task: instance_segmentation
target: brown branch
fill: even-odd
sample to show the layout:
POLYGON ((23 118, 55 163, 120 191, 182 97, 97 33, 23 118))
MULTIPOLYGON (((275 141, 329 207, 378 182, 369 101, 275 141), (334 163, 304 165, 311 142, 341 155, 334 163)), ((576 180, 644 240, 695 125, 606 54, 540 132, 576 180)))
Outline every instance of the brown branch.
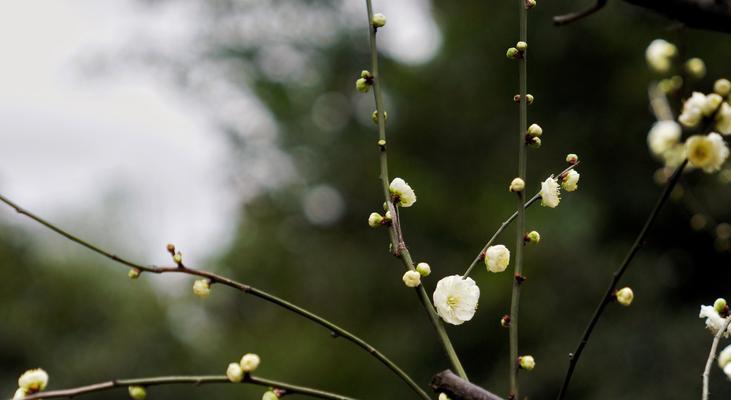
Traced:
POLYGON ((480 387, 462 379, 450 370, 444 370, 433 377, 430 385, 435 392, 444 393, 452 400, 504 400, 504 399, 480 387))

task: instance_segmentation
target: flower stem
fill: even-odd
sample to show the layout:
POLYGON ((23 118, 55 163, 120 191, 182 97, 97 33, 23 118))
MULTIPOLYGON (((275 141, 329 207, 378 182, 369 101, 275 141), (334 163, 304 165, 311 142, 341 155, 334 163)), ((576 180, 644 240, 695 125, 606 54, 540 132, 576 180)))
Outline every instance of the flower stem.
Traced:
MULTIPOLYGON (((366 0, 369 32, 371 59, 371 71, 374 81, 373 85, 376 109, 379 138, 380 160, 380 178, 385 201, 392 216, 393 220, 389 230, 389 234, 393 253, 400 258, 406 269, 415 270, 414 264, 408 249, 404 241, 398 210, 392 201, 389 188, 389 181, 386 134, 381 79, 378 68, 377 29, 372 23, 373 16, 372 1, 366 0)), ((443 323, 437 314, 423 286, 419 285, 416 289, 419 300, 426 311, 446 354, 457 374, 467 381, 466 373, 449 338, 443 323)))
MULTIPOLYGON (((517 211, 515 274, 511 299, 509 338, 510 350, 510 398, 519 399, 518 371, 519 367, 517 362, 519 351, 518 339, 520 294, 522 279, 517 279, 522 277, 525 227, 525 190, 518 192, 517 211)), ((525 136, 527 132, 527 49, 525 49, 519 61, 519 69, 520 109, 519 124, 518 177, 526 182, 527 157, 525 136)), ((517 0, 519 7, 520 33, 520 41, 527 42, 527 10, 525 0, 517 0)))
POLYGON ((613 299, 613 295, 616 289, 617 284, 629 266, 633 258, 643 244, 646 235, 653 224, 657 216, 669 197, 672 191, 677 184, 683 171, 689 161, 684 160, 676 169, 667 184, 630 249, 623 261, 613 275, 610 283, 587 326, 574 352, 569 354, 569 366, 556 400, 562 400, 565 396, 577 363, 598 321, 602 315, 606 307, 613 299))
POLYGON ((721 329, 717 333, 714 337, 708 358, 705 367, 702 377, 703 377, 702 384, 702 400, 708 400, 709 396, 709 380, 710 372, 713 362, 716 357, 718 345, 721 338, 728 328, 729 324, 731 324, 731 317, 727 317, 721 329))
MULTIPOLYGON (((225 375, 205 375, 203 376, 168 376, 130 379, 119 379, 73 388, 40 392, 22 398, 26 400, 56 398, 69 398, 92 393, 108 391, 117 388, 132 386, 143 386, 141 387, 177 384, 191 384, 196 386, 204 384, 232 384, 225 375)), ((307 387, 294 385, 254 376, 247 374, 241 383, 263 386, 281 390, 285 394, 300 394, 322 399, 343 400, 355 400, 354 398, 307 387)))

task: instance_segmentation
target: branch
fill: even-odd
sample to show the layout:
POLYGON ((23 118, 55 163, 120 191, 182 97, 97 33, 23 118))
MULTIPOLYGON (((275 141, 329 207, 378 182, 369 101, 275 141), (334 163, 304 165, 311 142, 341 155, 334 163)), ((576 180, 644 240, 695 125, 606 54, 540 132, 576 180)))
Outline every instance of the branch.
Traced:
MULTIPOLYGON (((45 399, 52 398, 67 398, 99 392, 103 392, 123 387, 134 386, 143 386, 141 387, 177 384, 191 384, 195 386, 206 384, 232 384, 225 375, 207 375, 205 376, 170 376, 114 380, 73 388, 40 392, 23 397, 23 400, 45 399)), ((249 384, 274 388, 281 392, 280 397, 289 394, 300 394, 322 399, 343 400, 356 400, 353 398, 316 389, 275 381, 246 374, 242 382, 249 384)))
MULTIPOLYGON (((398 210, 392 201, 389 188, 390 181, 388 171, 388 163, 385 124, 385 114, 380 75, 378 66, 377 29, 372 23, 373 17, 372 0, 366 0, 369 31, 369 39, 371 58, 371 66, 374 83, 374 97, 375 101, 379 136, 380 162, 380 172, 379 176, 385 201, 393 219, 389 231, 390 240, 393 253, 400 259, 407 270, 415 270, 413 261, 404 240, 398 210)), ((443 323, 437 314, 423 285, 419 285, 415 290, 420 302, 424 308, 453 367, 463 379, 467 379, 466 373, 449 338, 443 323)), ((429 399, 428 395, 424 392, 422 397, 429 399)))
POLYGON ((342 337, 358 346, 381 362, 423 398, 428 399, 428 397, 420 387, 402 370, 391 360, 364 340, 324 318, 296 305, 264 291, 226 277, 208 271, 190 268, 182 266, 164 267, 152 265, 146 266, 136 263, 113 254, 74 235, 56 226, 14 203, 0 193, 0 201, 16 210, 20 214, 26 216, 75 243, 125 266, 156 274, 171 273, 180 273, 207 278, 211 284, 218 283, 241 291, 282 307, 328 329, 334 337, 342 337))
POLYGON ((553 19, 554 24, 558 26, 568 24, 589 16, 602 9, 606 4, 608 0, 597 0, 594 5, 584 10, 559 16, 555 16, 553 19))
MULTIPOLYGON (((468 277, 476 265, 480 262, 484 260, 485 253, 489 247, 493 244, 495 240, 510 223, 518 217, 518 212, 516 211, 506 220, 502 224, 486 243, 480 252, 472 262, 463 275, 463 278, 468 277)), ((529 207, 541 198, 539 190, 535 195, 530 198, 524 205, 526 209, 529 207)), ((569 166, 556 176, 562 176, 579 165, 580 161, 577 162, 569 166)), ((554 175, 550 176, 554 178, 554 175)))
POLYGON ((430 385, 436 392, 445 393, 452 400, 505 400, 500 397, 480 387, 462 379, 449 370, 444 370, 433 377, 430 385))
POLYGON ((681 165, 677 167, 647 219, 636 239, 625 258, 619 267, 614 273, 607 289, 595 311, 580 340, 575 351, 569 354, 569 366, 561 388, 558 395, 557 400, 561 400, 565 397, 572 375, 585 346, 586 346, 595 327, 606 307, 613 299, 617 284, 628 268, 633 258, 643 244, 645 237, 668 198, 673 189, 679 181, 680 177, 688 162, 686 159, 681 165))
POLYGON ((717 353, 717 348, 721 338, 726 331, 728 327, 731 322, 731 317, 727 317, 721 329, 717 333, 714 338, 707 361, 705 367, 703 374, 703 379, 702 400, 708 400, 709 396, 709 376, 712 365, 717 353))

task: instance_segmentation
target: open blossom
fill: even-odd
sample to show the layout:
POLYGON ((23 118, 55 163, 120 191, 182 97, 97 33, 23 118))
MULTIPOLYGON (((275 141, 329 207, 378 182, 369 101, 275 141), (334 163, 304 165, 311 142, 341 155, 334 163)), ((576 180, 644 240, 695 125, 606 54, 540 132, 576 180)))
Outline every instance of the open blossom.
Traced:
POLYGON ((37 368, 39 369, 34 369, 28 370, 21 375, 18 380, 18 384, 19 388, 24 390, 27 393, 33 393, 44 390, 47 385, 49 377, 47 373, 43 369, 37 368))
POLYGON ((581 175, 575 170, 570 170, 563 178, 562 182, 562 186, 566 191, 571 192, 575 191, 578 187, 578 182, 581 175))
POLYGON ((678 143, 681 137, 682 129, 680 125, 676 122, 671 120, 663 120, 655 123, 650 130, 647 137, 648 145, 652 153, 656 156, 660 157, 678 143))
POLYGON ((546 206, 551 208, 555 208, 559 204, 560 200, 560 187, 556 179, 550 177, 543 182, 542 181, 540 193, 541 199, 541 205, 546 206))
POLYGON ((502 272, 506 269, 509 264, 510 258, 510 252, 505 245, 501 245, 489 246, 485 253, 485 262, 487 269, 491 272, 497 273, 502 272))
MULTIPOLYGON (((716 335, 723 326, 726 320, 717 312, 713 306, 701 306, 699 318, 706 318, 706 326, 713 335, 716 335)), ((728 328, 722 335, 727 338, 731 336, 731 332, 728 328)))
POLYGON ((394 178, 389 187, 390 192, 392 196, 398 197, 399 205, 403 207, 409 207, 413 205, 416 201, 416 196, 414 190, 401 178, 394 178))
POLYGON ((690 164, 697 168, 702 168, 705 172, 710 173, 719 170, 729 155, 729 150, 723 138, 718 133, 711 133, 705 136, 699 135, 695 135, 689 138, 686 142, 686 153, 690 164))
POLYGON ((716 120, 716 128, 721 134, 726 135, 731 135, 731 106, 727 102, 723 102, 715 118, 716 120))
POLYGON ((661 39, 657 39, 652 41, 646 50, 645 54, 648 65, 654 70, 661 73, 666 72, 671 68, 671 60, 677 53, 677 47, 671 43, 661 39))
POLYGON ((439 281, 434 292, 433 297, 434 304, 438 314, 445 322, 455 325, 460 325, 466 321, 471 320, 475 313, 480 295, 480 291, 474 280, 470 278, 463 278, 459 275, 454 275, 443 278, 439 281))
POLYGON ((684 102, 681 114, 678 118, 679 122, 683 125, 690 128, 697 126, 703 118, 703 110, 706 105, 706 97, 703 93, 697 92, 693 92, 690 98, 689 98, 684 102))

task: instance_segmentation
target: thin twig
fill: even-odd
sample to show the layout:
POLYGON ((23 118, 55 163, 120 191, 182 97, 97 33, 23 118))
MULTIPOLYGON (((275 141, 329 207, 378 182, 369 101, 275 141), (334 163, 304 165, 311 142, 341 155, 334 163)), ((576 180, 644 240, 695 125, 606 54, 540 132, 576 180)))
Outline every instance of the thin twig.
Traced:
MULTIPOLYGON (((518 215, 518 211, 516 211, 507 219, 500 226, 483 247, 462 276, 464 278, 468 277, 478 263, 484 260, 485 253, 489 247, 493 244, 495 240, 509 224, 516 219, 518 215)), ((528 208, 538 200, 542 198, 539 191, 524 204, 524 208, 528 208)), ((578 161, 571 165, 555 176, 560 177, 577 167, 580 162, 578 161)), ((554 178, 554 175, 550 176, 554 178)))
MULTIPOLYGON (((372 0, 366 0, 368 21, 371 58, 371 71, 374 83, 374 91, 379 137, 380 161, 380 177, 384 198, 393 220, 389 229, 389 233, 393 254, 398 256, 407 270, 415 270, 414 264, 403 237, 401 222, 397 207, 393 204, 389 188, 389 180, 386 136, 381 78, 378 66, 377 29, 372 23, 373 17, 372 0)), ((415 290, 420 301, 427 313, 431 322, 454 369, 463 379, 467 379, 466 373, 447 334, 443 323, 437 314, 423 286, 419 285, 415 290)))
POLYGON ((340 336, 353 343, 377 359, 386 366, 423 398, 428 399, 424 391, 402 370, 386 356, 362 339, 324 318, 296 305, 264 291, 226 277, 207 271, 182 266, 174 266, 166 267, 151 265, 145 266, 115 255, 56 226, 25 209, 0 194, 0 201, 16 210, 19 214, 24 215, 75 243, 125 266, 155 274, 172 273, 180 273, 207 278, 212 284, 217 283, 228 286, 272 303, 291 311, 326 328, 336 337, 340 336))
MULTIPOLYGON (((225 375, 207 375, 203 376, 172 376, 126 379, 119 379, 73 388, 39 392, 22 398, 26 400, 56 398, 69 398, 98 392, 102 392, 130 386, 142 386, 142 387, 177 384, 191 384, 195 386, 206 384, 232 384, 225 375)), ((280 390, 283 395, 290 394, 300 394, 322 399, 343 400, 356 400, 353 398, 317 389, 280 382, 247 374, 241 383, 269 387, 280 390)))
POLYGON ((602 9, 606 4, 608 0, 597 0, 595 4, 590 7, 586 9, 581 11, 559 16, 555 16, 553 19, 555 25, 559 26, 568 24, 589 16, 602 9))
MULTIPOLYGON (((510 383, 510 399, 519 399, 518 371, 519 339, 519 314, 521 285, 523 280, 523 256, 525 228, 526 224, 525 217, 525 189, 517 192, 517 219, 515 257, 515 277, 513 281, 510 312, 509 341, 510 355, 509 359, 510 383)), ((519 65, 519 90, 520 100, 519 104, 518 161, 518 177, 526 182, 527 160, 526 138, 527 132, 527 49, 525 49, 518 61, 519 65)), ((525 0, 517 0, 519 8, 520 41, 527 43, 527 5, 525 0)))
POLYGON ((646 235, 653 224, 657 216, 669 197, 672 191, 678 182, 683 171, 689 161, 684 160, 676 169, 667 184, 648 217, 644 225, 623 261, 613 275, 609 285, 587 326, 574 352, 569 354, 569 366, 562 385, 556 400, 562 400, 565 396, 576 365, 598 321, 602 315, 607 305, 613 301, 615 289, 619 281, 628 268, 633 258, 643 244, 646 235))
POLYGON ((731 317, 727 317, 721 329, 717 333, 714 338, 702 377, 703 377, 702 400, 708 400, 709 396, 709 377, 711 368, 714 361, 716 357, 718 345, 722 336, 726 332, 728 328, 731 323, 731 317))

